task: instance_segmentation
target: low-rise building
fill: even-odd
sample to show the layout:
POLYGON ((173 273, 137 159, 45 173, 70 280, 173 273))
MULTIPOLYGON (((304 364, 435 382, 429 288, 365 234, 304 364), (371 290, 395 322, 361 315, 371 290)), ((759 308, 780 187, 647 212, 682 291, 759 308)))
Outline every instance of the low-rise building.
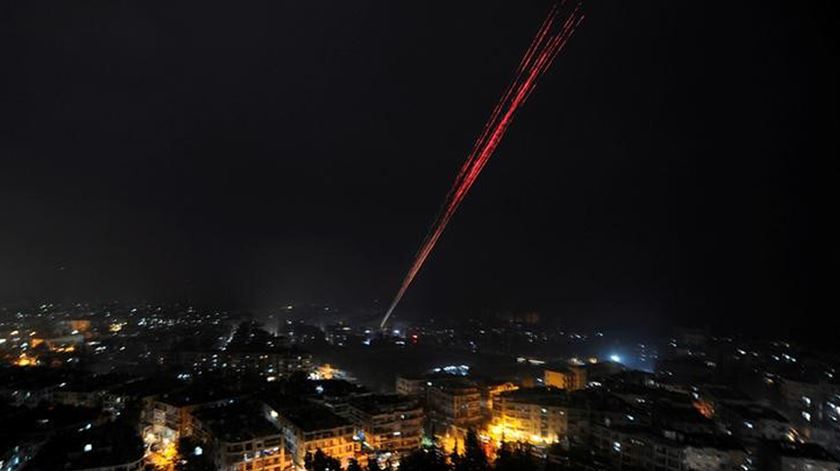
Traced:
POLYGON ((593 425, 651 425, 651 415, 645 410, 646 404, 634 404, 626 402, 620 397, 602 388, 589 388, 582 390, 569 392, 570 400, 567 417, 567 434, 571 442, 586 443, 590 440, 593 425))
POLYGON ((145 402, 141 417, 144 426, 143 431, 144 440, 148 443, 166 447, 176 443, 180 437, 192 436, 194 429, 194 418, 192 413, 203 408, 216 407, 232 403, 238 395, 222 388, 203 385, 192 385, 191 387, 171 393, 163 394, 149 399, 145 402))
POLYGON ((134 428, 122 423, 111 423, 79 432, 55 437, 46 443, 29 463, 27 469, 49 470, 58 469, 71 469, 75 471, 139 471, 144 469, 144 448, 142 440, 134 428))
POLYGON ((717 415, 730 433, 747 443, 757 443, 763 440, 785 440, 793 436, 792 427, 789 421, 777 411, 757 404, 750 405, 730 405, 718 409, 717 415))
POLYGON ((166 376, 155 376, 138 378, 124 383, 108 390, 102 397, 102 405, 103 409, 115 415, 121 412, 129 403, 136 403, 142 406, 141 415, 141 422, 146 418, 142 414, 152 407, 146 408, 154 399, 164 394, 173 392, 184 388, 183 382, 172 377, 166 376))
POLYGON ((31 367, 29 368, 6 368, 0 369, 0 398, 9 404, 15 406, 23 406, 34 407, 43 402, 51 402, 55 391, 69 380, 69 376, 60 370, 40 367, 31 367))
POLYGON ((502 394, 519 389, 519 386, 509 381, 504 381, 482 380, 479 384, 481 396, 481 405, 482 413, 488 421, 492 415, 494 401, 502 394))
POLYGON ((409 396, 424 396, 429 380, 425 377, 421 375, 417 376, 401 375, 396 377, 396 393, 399 394, 409 396))
POLYGON ((543 385, 571 391, 585 388, 587 383, 587 373, 584 366, 576 365, 559 365, 544 369, 543 385))
POLYGON ((805 444, 781 441, 763 442, 760 452, 760 469, 770 471, 840 471, 840 460, 830 454, 820 446, 815 444, 805 444))
POLYGON ((99 407, 103 406, 108 391, 117 387, 126 382, 128 379, 114 375, 93 376, 85 376, 66 382, 61 383, 59 387, 53 391, 53 402, 65 405, 81 407, 99 407))
POLYGON ((203 373, 221 371, 255 375, 274 380, 282 377, 286 377, 298 371, 308 371, 312 366, 312 354, 300 350, 278 346, 270 350, 244 351, 240 349, 220 351, 213 350, 201 351, 179 351, 167 356, 167 361, 172 365, 190 371, 203 373))
POLYGON ((331 410, 338 415, 345 416, 348 402, 351 398, 368 393, 368 391, 363 387, 346 380, 338 379, 322 379, 318 380, 308 380, 297 383, 287 384, 282 386, 282 391, 286 395, 307 399, 312 402, 326 406, 331 410))
POLYGON ((741 471, 749 463, 748 455, 744 449, 735 444, 725 445, 717 443, 708 443, 698 442, 684 447, 683 454, 684 469, 692 471, 741 471))
POLYGON ((660 430, 645 426, 614 426, 594 425, 592 432, 592 445, 598 454, 620 469, 635 469, 657 471, 736 471, 749 468, 747 452, 737 443, 726 438, 709 435, 686 435, 666 430, 660 430))
POLYGON ((24 406, 13 407, 4 405, 0 407, 0 467, 0 471, 19 471, 35 456, 42 445, 54 437, 83 432, 106 422, 106 418, 99 409, 58 405, 44 403, 32 408, 24 406))

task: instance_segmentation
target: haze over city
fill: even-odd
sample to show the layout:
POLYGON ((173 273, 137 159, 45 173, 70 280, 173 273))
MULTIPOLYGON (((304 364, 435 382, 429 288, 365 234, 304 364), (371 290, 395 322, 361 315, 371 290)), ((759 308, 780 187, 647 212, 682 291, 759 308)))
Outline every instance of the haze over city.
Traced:
POLYGON ((8 2, 0 6, 0 42, 4 59, 0 113, 0 416, 0 471, 54 469, 452 470, 658 469, 689 470, 838 469, 840 405, 836 231, 838 18, 833 2, 625 2, 592 0, 451 2, 351 2, 8 2))

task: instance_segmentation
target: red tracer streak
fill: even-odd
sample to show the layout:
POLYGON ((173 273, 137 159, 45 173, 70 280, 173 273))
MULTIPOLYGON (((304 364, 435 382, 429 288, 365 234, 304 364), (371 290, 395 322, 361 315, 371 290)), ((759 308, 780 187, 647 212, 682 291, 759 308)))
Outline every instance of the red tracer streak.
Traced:
POLYGON ((449 192, 440 212, 423 242, 395 297, 379 325, 383 329, 391 315, 434 247, 452 217, 500 142, 512 121, 516 111, 526 100, 533 90, 537 80, 548 68, 558 53, 565 45, 584 16, 581 11, 581 3, 578 3, 563 16, 560 12, 566 1, 559 5, 554 4, 520 63, 513 80, 495 107, 483 130, 461 168, 449 192))

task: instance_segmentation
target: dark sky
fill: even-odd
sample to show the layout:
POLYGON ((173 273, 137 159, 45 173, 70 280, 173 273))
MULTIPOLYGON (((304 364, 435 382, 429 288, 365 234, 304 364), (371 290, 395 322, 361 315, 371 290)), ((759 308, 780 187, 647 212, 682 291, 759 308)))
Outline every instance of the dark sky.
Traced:
MULTIPOLYGON (((2 2, 0 17, 3 68, 0 79, 0 301, 132 299, 179 300, 253 308, 294 301, 323 301, 353 308, 385 304, 393 294, 461 162, 547 10, 548 2, 266 1, 249 2, 157 1, 2 2)), ((583 25, 531 97, 406 298, 404 312, 469 312, 537 309, 549 316, 580 316, 617 324, 690 323, 742 327, 753 321, 772 326, 838 326, 825 315, 837 313, 836 201, 838 20, 831 2, 590 1, 583 25)))

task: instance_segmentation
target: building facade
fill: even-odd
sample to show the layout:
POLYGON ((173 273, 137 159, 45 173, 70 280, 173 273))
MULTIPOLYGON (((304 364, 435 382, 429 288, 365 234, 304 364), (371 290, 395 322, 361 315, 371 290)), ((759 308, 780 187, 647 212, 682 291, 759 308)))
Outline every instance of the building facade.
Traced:
POLYGON ((395 395, 373 395, 363 396, 351 399, 348 406, 348 418, 354 422, 363 434, 364 443, 376 452, 385 452, 408 453, 420 447, 423 433, 424 412, 421 404, 415 397, 395 395))
POLYGON ((355 438, 355 428, 351 422, 335 414, 327 408, 323 406, 312 404, 285 408, 266 404, 266 417, 281 430, 293 469, 303 470, 307 454, 313 455, 319 450, 331 457, 339 460, 343 468, 347 466, 351 458, 357 458, 360 450, 360 444, 355 438))
POLYGON ((583 366, 572 365, 559 368, 548 368, 544 370, 544 385, 571 391, 579 390, 585 388, 587 383, 587 371, 583 366))
POLYGON ((554 443, 559 441, 567 435, 568 398, 564 391, 554 388, 527 388, 501 394, 494 402, 492 420, 489 428, 492 438, 501 441, 524 441, 537 445, 554 443))

